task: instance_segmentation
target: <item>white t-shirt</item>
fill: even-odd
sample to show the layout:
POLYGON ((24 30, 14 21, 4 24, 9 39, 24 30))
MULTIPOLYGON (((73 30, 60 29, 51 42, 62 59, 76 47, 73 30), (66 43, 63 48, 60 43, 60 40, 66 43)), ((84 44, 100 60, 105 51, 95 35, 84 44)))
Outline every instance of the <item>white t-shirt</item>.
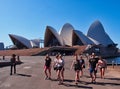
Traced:
POLYGON ((64 60, 62 59, 63 60, 59 59, 55 59, 54 62, 55 62, 55 66, 60 67, 60 66, 64 66, 64 60))

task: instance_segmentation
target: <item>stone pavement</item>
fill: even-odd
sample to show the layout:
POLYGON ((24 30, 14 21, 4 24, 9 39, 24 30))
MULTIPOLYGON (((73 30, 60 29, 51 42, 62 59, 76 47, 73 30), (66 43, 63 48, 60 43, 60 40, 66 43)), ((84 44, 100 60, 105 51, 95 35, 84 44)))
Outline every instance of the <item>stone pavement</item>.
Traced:
MULTIPOLYGON (((56 73, 52 68, 52 80, 44 80, 44 71, 43 73, 44 59, 46 57, 42 56, 22 56, 20 58, 23 63, 24 64, 18 65, 17 66, 17 74, 11 76, 9 75, 10 69, 10 67, 9 66, 5 67, 1 67, 0 70, 0 89, 74 89, 78 88, 85 89, 119 89, 120 87, 120 76, 116 76, 115 73, 111 73, 111 72, 107 70, 106 72, 105 79, 101 79, 99 75, 99 70, 97 74, 98 77, 96 81, 98 82, 95 84, 91 84, 90 82, 91 80, 89 76, 89 72, 87 68, 84 71, 84 76, 79 80, 81 80, 78 85, 78 86, 75 85, 74 80, 75 73, 74 70, 70 70, 70 66, 72 62, 73 58, 74 57, 69 56, 67 57, 63 57, 65 60, 65 80, 63 85, 58 85, 58 81, 56 81, 56 73)), ((53 56, 52 59, 54 58, 53 56)))

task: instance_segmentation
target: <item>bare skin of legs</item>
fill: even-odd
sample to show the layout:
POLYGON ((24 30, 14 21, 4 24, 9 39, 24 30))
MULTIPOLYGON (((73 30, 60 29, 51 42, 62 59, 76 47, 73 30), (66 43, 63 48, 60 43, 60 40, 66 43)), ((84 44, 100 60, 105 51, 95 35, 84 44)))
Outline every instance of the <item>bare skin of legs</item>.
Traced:
POLYGON ((63 75, 62 70, 58 70, 57 73, 57 77, 59 81, 59 84, 62 84, 63 83, 64 75, 63 77, 62 73, 63 75))
POLYGON ((75 83, 78 84, 79 78, 79 73, 78 69, 75 73, 75 83))
POLYGON ((84 69, 80 70, 80 77, 84 76, 83 75, 83 70, 84 69))
POLYGON ((104 80, 105 68, 100 68, 101 79, 102 77, 104 80))
POLYGON ((45 80, 46 79, 48 78, 51 79, 51 68, 46 68, 45 67, 44 72, 46 76, 45 80), (49 76, 47 72, 47 70, 49 72, 49 76))
POLYGON ((95 73, 90 73, 90 77, 92 78, 92 82, 91 80, 92 83, 96 81, 96 73, 94 72, 95 73))
POLYGON ((61 77, 63 83, 64 80, 64 69, 62 69, 61 72, 61 77))

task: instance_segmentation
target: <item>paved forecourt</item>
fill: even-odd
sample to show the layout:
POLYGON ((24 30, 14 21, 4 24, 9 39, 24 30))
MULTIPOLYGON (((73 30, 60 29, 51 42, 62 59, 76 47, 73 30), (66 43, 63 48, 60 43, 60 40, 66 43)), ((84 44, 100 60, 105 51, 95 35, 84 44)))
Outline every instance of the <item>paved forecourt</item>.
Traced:
MULTIPOLYGON (((74 70, 70 70, 70 68, 73 58, 72 56, 67 56, 63 57, 65 60, 65 80, 63 85, 58 85, 58 81, 56 79, 56 73, 52 68, 52 80, 44 80, 44 74, 43 70, 44 66, 44 60, 45 56, 23 56, 19 59, 24 63, 20 65, 17 65, 17 74, 10 76, 10 66, 5 67, 1 67, 0 70, 0 89, 74 89, 78 88, 85 89, 119 89, 120 85, 120 76, 115 76, 115 74, 110 72, 107 69, 105 79, 101 79, 99 75, 99 70, 97 74, 98 77, 96 81, 98 83, 94 84, 91 84, 90 82, 91 80, 89 76, 89 69, 88 71, 87 66, 84 70, 84 75, 81 79, 80 77, 80 81, 78 85, 79 86, 76 86, 74 80, 75 74, 74 70)), ((50 57, 53 59, 56 57, 50 57)), ((87 62, 86 63, 87 65, 87 62)))

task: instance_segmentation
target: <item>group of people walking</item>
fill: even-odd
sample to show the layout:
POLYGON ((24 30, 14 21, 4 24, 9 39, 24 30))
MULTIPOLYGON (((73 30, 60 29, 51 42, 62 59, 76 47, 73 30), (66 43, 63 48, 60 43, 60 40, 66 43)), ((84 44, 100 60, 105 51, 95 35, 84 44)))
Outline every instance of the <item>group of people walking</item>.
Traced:
MULTIPOLYGON (((57 76, 57 80, 59 80, 59 84, 63 84, 64 76, 64 65, 65 63, 63 57, 62 59, 62 55, 58 54, 58 56, 57 54, 54 60, 53 67, 56 72, 57 76)), ((45 63, 44 67, 45 77, 46 75, 45 79, 51 79, 51 65, 52 61, 48 54, 47 54, 45 59, 45 63), (48 69, 48 74, 47 72, 48 69)))
POLYGON ((107 62, 100 56, 101 57, 97 57, 96 58, 95 53, 92 53, 91 57, 89 59, 89 66, 90 76, 92 80, 91 81, 92 83, 96 83, 96 74, 98 69, 100 69, 100 74, 101 78, 104 78, 105 70, 106 67, 107 69, 107 62))
MULTIPOLYGON (((52 60, 48 54, 47 53, 45 60, 44 71, 45 75, 45 79, 51 79, 51 70, 52 66, 55 71, 57 76, 57 78, 56 79, 60 82, 57 84, 63 84, 64 79, 65 63, 64 59, 63 59, 61 54, 57 54, 54 60, 53 61, 53 66, 52 64, 52 60)), ((87 63, 88 61, 88 67, 90 74, 91 79, 91 83, 96 83, 96 74, 99 67, 100 70, 100 74, 101 78, 104 78, 105 69, 107 66, 107 64, 105 60, 103 59, 101 58, 103 57, 97 57, 96 58, 95 53, 93 53, 88 57, 86 58, 88 58, 87 63)), ((74 56, 74 60, 72 61, 70 69, 74 69, 75 73, 75 84, 77 85, 80 80, 80 77, 84 76, 83 75, 83 70, 86 66, 85 60, 84 60, 82 55, 75 54, 74 56)))
MULTIPOLYGON (((52 62, 52 60, 48 54, 47 54, 45 58, 44 70, 45 76, 45 80, 47 79, 51 79, 51 72, 52 66, 55 71, 57 76, 57 78, 56 79, 60 82, 57 84, 63 84, 64 78, 65 65, 65 61, 64 60, 66 59, 63 59, 61 54, 57 54, 53 61, 53 65, 52 62)), ((98 68, 100 72, 100 77, 104 79, 105 71, 106 67, 107 69, 107 64, 105 60, 100 56, 101 57, 96 57, 95 53, 93 53, 88 57, 87 58, 86 63, 87 61, 88 63, 88 67, 91 79, 91 83, 96 83, 96 75, 98 68)), ((74 60, 72 61, 70 69, 74 69, 75 73, 75 84, 77 85, 80 80, 80 77, 84 76, 83 75, 83 70, 86 66, 87 63, 86 64, 84 58, 83 60, 83 55, 81 55, 75 54, 74 56, 74 60)), ((14 53, 11 57, 11 62, 10 75, 14 74, 12 73, 16 74, 16 56, 14 53), (14 68, 14 72, 13 70, 14 68)))

